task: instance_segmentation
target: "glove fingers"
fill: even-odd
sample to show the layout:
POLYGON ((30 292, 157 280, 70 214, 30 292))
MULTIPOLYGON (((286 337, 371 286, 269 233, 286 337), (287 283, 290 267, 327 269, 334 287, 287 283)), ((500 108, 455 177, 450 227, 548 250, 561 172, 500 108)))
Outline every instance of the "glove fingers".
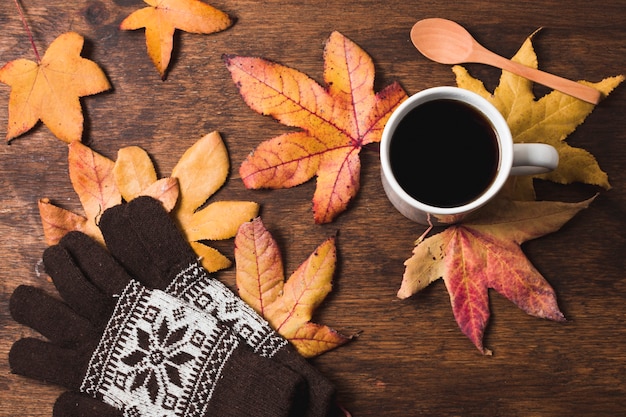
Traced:
POLYGON ((76 392, 72 392, 68 391, 60 395, 55 403, 53 413, 53 417, 91 417, 95 416, 102 417, 123 417, 123 412, 113 407, 98 400, 76 392))
POLYGON ((109 316, 112 309, 111 302, 111 298, 103 293, 90 282, 86 278, 70 253, 62 245, 56 245, 48 248, 44 251, 43 259, 46 271, 51 277, 58 291, 67 304, 73 308, 77 313, 86 318, 96 325, 100 324, 109 316))
POLYGON ((129 273, 142 284, 149 288, 164 289, 167 287, 167 280, 161 277, 162 273, 156 264, 150 250, 146 248, 142 240, 141 236, 136 233, 132 224, 126 213, 126 205, 133 203, 132 202, 122 205, 116 206, 105 211, 101 217, 99 225, 104 237, 107 247, 116 260, 118 260, 129 273))
POLYGON ((195 254, 159 201, 149 197, 139 197, 124 205, 115 207, 106 211, 101 218, 100 224, 107 246, 115 258, 143 284, 153 288, 165 289, 177 273, 190 263, 196 260, 195 254))
POLYGON ((12 372, 31 378, 53 383, 71 389, 78 389, 81 383, 83 373, 86 368, 86 359, 75 350, 62 348, 41 340, 33 338, 23 338, 14 343, 9 353, 9 362, 12 372))
POLYGON ((104 294, 111 296, 120 294, 128 284, 131 278, 121 265, 117 263, 110 253, 100 244, 83 233, 77 232, 70 232, 59 243, 70 255, 76 265, 82 272, 83 276, 104 294))
POLYGON ((16 288, 10 299, 9 306, 12 317, 18 322, 34 329, 50 340, 60 345, 74 345, 91 337, 95 334, 95 329, 89 321, 75 313, 69 306, 57 299, 50 296, 40 289, 31 286, 21 285, 16 288))

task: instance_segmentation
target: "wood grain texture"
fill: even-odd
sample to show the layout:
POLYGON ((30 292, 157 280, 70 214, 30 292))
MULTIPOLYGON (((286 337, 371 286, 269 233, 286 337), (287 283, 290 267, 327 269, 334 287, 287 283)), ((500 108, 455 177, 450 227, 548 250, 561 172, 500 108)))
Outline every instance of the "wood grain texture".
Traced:
MULTIPOLYGON (((228 146, 232 164, 230 180, 215 198, 254 200, 261 203, 263 220, 282 248, 288 275, 327 237, 337 234, 339 264, 333 290, 314 319, 346 333, 362 332, 355 341, 312 361, 338 387, 342 404, 357 417, 378 416, 614 416, 626 414, 626 235, 624 225, 626 214, 626 89, 622 86, 610 95, 568 139, 569 144, 589 150, 608 174, 613 188, 608 191, 580 185, 536 184, 540 198, 579 201, 601 191, 596 201, 558 232, 523 245, 527 255, 555 289, 568 322, 560 324, 529 317, 495 292, 491 293, 492 318, 484 342, 495 354, 484 358, 461 333, 452 316, 449 299, 441 281, 416 296, 402 302, 395 297, 414 240, 425 230, 398 214, 385 198, 380 181, 377 147, 363 149, 361 191, 349 209, 332 224, 314 225, 311 210, 314 181, 289 190, 247 191, 237 175, 239 165, 261 141, 291 130, 250 110, 241 99, 220 56, 224 53, 264 57, 298 69, 321 82, 323 44, 334 29, 341 32, 369 53, 376 65, 376 89, 398 80, 409 94, 431 86, 455 84, 451 67, 426 60, 413 48, 408 35, 415 21, 428 17, 445 17, 462 23, 483 45, 504 56, 512 56, 530 33, 543 26, 535 41, 541 69, 569 78, 595 81, 625 72, 626 20, 623 1, 544 0, 494 1, 417 1, 215 0, 210 3, 237 18, 237 23, 227 31, 207 36, 178 33, 168 80, 162 82, 147 56, 143 31, 123 32, 117 28, 123 18, 144 4, 139 0, 71 0, 64 2, 22 0, 22 5, 41 52, 60 34, 73 29, 87 38, 83 55, 101 64, 114 87, 111 92, 82 99, 87 124, 84 143, 113 160, 119 147, 139 145, 152 155, 161 176, 167 176, 184 150, 206 133, 218 129, 228 146)), ((15 286, 24 283, 51 288, 40 262, 45 245, 36 200, 46 196, 67 209, 82 210, 68 180, 66 145, 54 138, 45 126, 40 126, 0 150, 0 416, 49 416, 59 388, 10 374, 7 357, 12 342, 32 332, 12 321, 8 311, 8 299, 15 286)), ((33 58, 28 39, 11 1, 0 8, 0 65, 21 57, 33 58)), ((470 71, 492 89, 498 82, 499 70, 471 64, 470 71)), ((6 134, 9 87, 0 85, 0 136, 6 134)), ((218 275, 228 285, 234 284, 234 268, 218 275)), ((232 259, 232 240, 215 244, 232 259)))

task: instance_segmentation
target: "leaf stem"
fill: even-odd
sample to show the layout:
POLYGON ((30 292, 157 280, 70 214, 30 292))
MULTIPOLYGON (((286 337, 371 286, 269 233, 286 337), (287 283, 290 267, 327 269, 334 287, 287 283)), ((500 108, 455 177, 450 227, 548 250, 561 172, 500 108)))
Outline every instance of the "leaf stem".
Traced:
POLYGON ((416 246, 420 244, 426 237, 434 227, 431 220, 431 216, 430 213, 427 213, 427 219, 429 226, 423 233, 415 242, 414 245, 416 246))
POLYGON ((38 64, 42 63, 41 62, 41 58, 39 54, 38 50, 35 44, 32 33, 26 21, 26 19, 18 0, 14 0, 14 2, 17 8, 21 18, 24 27, 27 33, 38 64))

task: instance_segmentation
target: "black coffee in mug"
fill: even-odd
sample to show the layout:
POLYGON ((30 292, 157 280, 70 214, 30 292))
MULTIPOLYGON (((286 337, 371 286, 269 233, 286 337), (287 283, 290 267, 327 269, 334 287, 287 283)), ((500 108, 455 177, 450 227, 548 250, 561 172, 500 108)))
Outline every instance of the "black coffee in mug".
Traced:
POLYGON ((497 134, 491 124, 482 113, 465 103, 449 99, 438 99, 423 103, 408 112, 399 123, 392 136, 389 146, 389 155, 392 172, 400 186, 414 199, 428 205, 445 208, 461 206, 475 200, 489 187, 496 176, 499 163, 499 150, 497 134))

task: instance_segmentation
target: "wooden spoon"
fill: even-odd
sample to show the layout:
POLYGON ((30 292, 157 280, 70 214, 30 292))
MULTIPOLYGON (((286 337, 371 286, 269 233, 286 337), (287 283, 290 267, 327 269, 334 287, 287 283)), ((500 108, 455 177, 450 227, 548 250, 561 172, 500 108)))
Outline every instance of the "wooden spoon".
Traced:
POLYGON ((416 48, 425 56, 434 61, 445 64, 480 63, 497 67, 590 103, 597 104, 601 98, 601 92, 588 86, 529 67, 520 64, 502 57, 486 49, 475 40, 468 31, 458 24, 450 20, 438 18, 431 18, 418 21, 411 30, 411 39, 416 48))

